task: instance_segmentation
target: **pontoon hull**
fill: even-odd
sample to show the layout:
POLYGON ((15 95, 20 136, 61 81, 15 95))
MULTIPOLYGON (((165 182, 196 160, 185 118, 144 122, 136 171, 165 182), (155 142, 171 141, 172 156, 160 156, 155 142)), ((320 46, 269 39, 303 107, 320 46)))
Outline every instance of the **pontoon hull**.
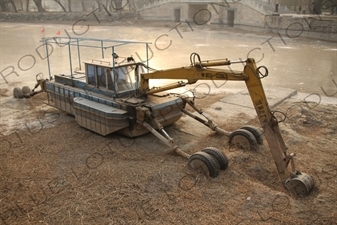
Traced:
POLYGON ((137 122, 137 112, 136 108, 141 106, 150 108, 152 113, 161 124, 164 127, 174 123, 183 115, 180 109, 184 107, 183 101, 179 98, 168 94, 155 96, 151 96, 139 98, 132 97, 132 101, 128 98, 115 98, 105 95, 104 91, 91 88, 89 92, 80 81, 72 80, 66 77, 55 76, 55 81, 46 81, 46 88, 48 95, 48 104, 75 116, 77 123, 81 126, 104 136, 117 132, 129 137, 136 137, 148 133, 147 129, 137 122))

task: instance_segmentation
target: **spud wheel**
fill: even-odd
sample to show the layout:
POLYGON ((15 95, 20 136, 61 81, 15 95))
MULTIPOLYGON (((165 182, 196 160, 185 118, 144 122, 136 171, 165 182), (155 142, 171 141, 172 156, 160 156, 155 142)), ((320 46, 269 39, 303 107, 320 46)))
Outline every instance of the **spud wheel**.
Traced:
POLYGON ((224 153, 218 149, 213 147, 208 147, 204 149, 203 148, 202 152, 205 152, 213 157, 218 163, 220 170, 226 170, 228 167, 228 160, 224 153))
POLYGON ((249 125, 246 125, 242 127, 239 129, 243 129, 248 131, 253 134, 257 142, 257 144, 258 144, 262 145, 263 143, 262 132, 257 128, 253 126, 249 125))
POLYGON ((22 89, 18 87, 15 87, 13 90, 13 94, 14 98, 22 99, 24 97, 22 89))
POLYGON ((314 187, 314 182, 311 176, 305 173, 302 173, 298 171, 296 172, 296 176, 288 179, 285 183, 286 188, 293 194, 298 195, 296 196, 302 197, 306 196, 311 192, 314 187))
POLYGON ((255 149, 257 144, 257 140, 256 139, 252 133, 246 130, 242 129, 238 129, 231 133, 229 137, 229 142, 239 148, 244 150, 248 150, 255 149))
POLYGON ((204 152, 198 152, 191 155, 188 160, 188 166, 192 168, 193 169, 200 170, 205 174, 210 176, 214 178, 218 176, 219 174, 219 168, 215 160, 208 154, 204 152))

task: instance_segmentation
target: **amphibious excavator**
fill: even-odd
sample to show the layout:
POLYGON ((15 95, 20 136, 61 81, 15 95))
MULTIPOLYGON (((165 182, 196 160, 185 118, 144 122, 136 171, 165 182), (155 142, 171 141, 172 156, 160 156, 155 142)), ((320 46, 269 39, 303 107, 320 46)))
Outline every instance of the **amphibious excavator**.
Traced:
MULTIPOLYGON (((163 70, 155 70, 149 67, 149 52, 152 52, 148 42, 121 41, 89 38, 51 37, 40 40, 45 47, 49 75, 49 79, 42 78, 41 74, 37 74, 37 83, 32 91, 27 87, 14 89, 13 95, 18 98, 32 96, 41 92, 46 92, 48 104, 73 115, 80 126, 84 127, 104 136, 116 132, 131 137, 136 137, 151 132, 171 149, 175 153, 188 159, 188 165, 195 169, 199 168, 212 177, 218 176, 220 170, 225 170, 228 166, 228 160, 222 151, 213 147, 209 147, 190 155, 180 149, 164 128, 180 119, 183 113, 213 130, 228 137, 228 143, 241 148, 252 148, 263 141, 263 135, 269 146, 280 179, 287 189, 293 193, 302 196, 308 195, 315 185, 311 176, 298 170, 295 165, 295 153, 289 153, 280 131, 277 119, 269 107, 261 80, 268 72, 267 68, 262 66, 258 67, 253 58, 235 61, 224 59, 202 61, 199 55, 195 53, 191 53, 189 66, 163 70), (245 125, 232 132, 221 129, 195 104, 193 96, 186 94, 172 94, 171 90, 195 83, 201 80, 224 81, 244 81, 260 122, 261 128, 245 125), (69 57, 69 72, 60 74, 60 67, 57 74, 51 75, 51 67, 52 49, 59 47, 67 48, 69 57), (133 56, 122 57, 118 55, 116 49, 124 47, 124 50, 135 51, 134 48, 125 48, 130 45, 145 45, 146 60, 136 61, 133 56), (92 48, 101 50, 101 59, 92 59, 81 62, 81 48, 92 48), (173 79, 175 83, 158 87, 151 87, 150 81, 157 79, 173 79), (226 67, 235 63, 242 63, 243 71, 231 70, 226 67), (186 110, 187 105, 191 106, 196 113, 186 110), (78 52, 76 57, 71 56, 74 49, 78 52), (74 69, 74 60, 79 67, 74 69), (38 86, 42 87, 40 91, 35 91, 38 86), (108 57, 104 56, 110 50, 108 57)), ((92 57, 93 53, 87 50, 86 55, 92 57)))

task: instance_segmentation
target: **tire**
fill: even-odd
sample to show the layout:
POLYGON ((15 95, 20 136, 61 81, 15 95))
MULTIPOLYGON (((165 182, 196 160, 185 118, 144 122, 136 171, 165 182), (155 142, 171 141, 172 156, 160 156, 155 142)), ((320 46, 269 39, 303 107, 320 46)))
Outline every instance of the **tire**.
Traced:
POLYGON ((23 95, 25 98, 29 98, 31 93, 31 89, 27 86, 23 86, 22 89, 23 95))
POLYGON ((249 150, 254 149, 257 145, 257 141, 253 134, 250 132, 244 129, 238 129, 231 133, 229 137, 229 142, 232 144, 236 145, 236 146, 245 150, 249 150), (240 137, 242 142, 237 142, 236 137, 236 136, 240 137), (249 146, 247 146, 247 141, 249 144, 249 146))
POLYGON ((213 147, 208 147, 204 149, 203 148, 202 152, 205 152, 213 157, 218 163, 220 170, 226 170, 228 167, 228 160, 224 153, 218 149, 213 147))
POLYGON ((13 94, 14 98, 22 99, 24 96, 22 89, 18 87, 15 87, 13 90, 13 94))
POLYGON ((208 154, 204 152, 198 152, 191 155, 188 160, 188 166, 193 169, 201 169, 205 174, 206 172, 204 166, 206 166, 207 167, 209 176, 214 178, 218 176, 220 171, 219 167, 214 159, 208 154), (193 163, 197 163, 198 164, 198 162, 202 162, 203 165, 197 165, 193 165, 193 163))
POLYGON ((239 129, 243 129, 248 131, 253 134, 257 142, 257 144, 262 145, 263 143, 263 139, 262 135, 263 135, 261 131, 257 128, 253 126, 247 125, 242 127, 239 129))

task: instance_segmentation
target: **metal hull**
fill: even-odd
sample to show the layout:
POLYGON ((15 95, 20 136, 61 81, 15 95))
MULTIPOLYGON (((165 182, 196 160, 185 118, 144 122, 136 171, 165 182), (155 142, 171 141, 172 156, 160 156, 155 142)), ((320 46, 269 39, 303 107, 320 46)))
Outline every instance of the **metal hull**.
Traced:
POLYGON ((112 97, 109 92, 92 87, 88 88, 83 81, 68 78, 64 76, 55 76, 55 80, 46 82, 46 90, 48 94, 48 104, 59 109, 75 116, 77 123, 83 127, 105 136, 116 132, 129 137, 136 137, 147 133, 150 131, 137 122, 137 107, 146 107, 150 108, 152 113, 161 124, 165 127, 179 120, 182 115, 181 108, 185 107, 181 99, 168 94, 138 98, 125 96, 120 98, 112 97))

